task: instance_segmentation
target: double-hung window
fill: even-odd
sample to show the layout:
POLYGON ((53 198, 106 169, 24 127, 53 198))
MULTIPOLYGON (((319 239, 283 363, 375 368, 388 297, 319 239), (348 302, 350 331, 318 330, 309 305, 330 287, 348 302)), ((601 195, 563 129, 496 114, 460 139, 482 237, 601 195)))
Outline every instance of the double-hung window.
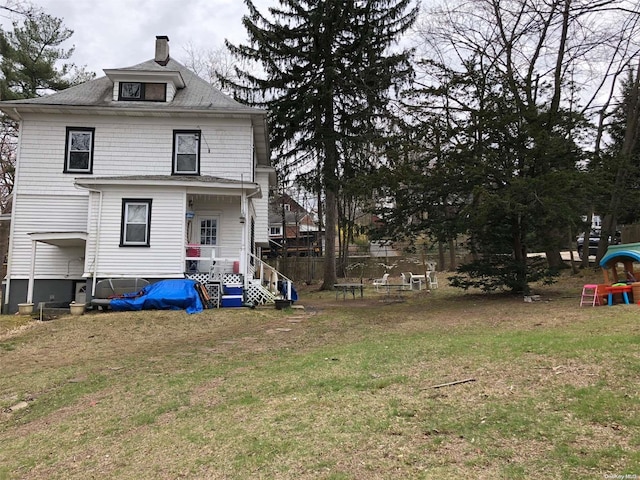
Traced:
POLYGON ((93 162, 94 136, 95 128, 73 127, 66 127, 66 147, 64 173, 92 173, 93 162))
POLYGON ((200 175, 200 142, 201 132, 198 130, 176 130, 174 133, 173 158, 173 164, 172 173, 176 175, 184 174, 185 175, 200 175))
POLYGON ((151 211, 152 199, 122 199, 122 217, 120 246, 139 246, 148 247, 150 244, 150 233, 151 211))

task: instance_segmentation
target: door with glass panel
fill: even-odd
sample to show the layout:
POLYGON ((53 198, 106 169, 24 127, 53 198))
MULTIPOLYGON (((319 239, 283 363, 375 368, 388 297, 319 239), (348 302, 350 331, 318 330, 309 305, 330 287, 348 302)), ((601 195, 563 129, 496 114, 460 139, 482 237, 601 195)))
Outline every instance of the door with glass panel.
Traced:
POLYGON ((210 271, 212 264, 210 259, 213 257, 220 256, 219 252, 216 248, 218 241, 218 230, 219 220, 217 216, 207 215, 199 215, 196 219, 195 225, 197 229, 196 236, 199 240, 200 248, 200 257, 205 257, 206 260, 200 260, 199 270, 206 272, 210 271))

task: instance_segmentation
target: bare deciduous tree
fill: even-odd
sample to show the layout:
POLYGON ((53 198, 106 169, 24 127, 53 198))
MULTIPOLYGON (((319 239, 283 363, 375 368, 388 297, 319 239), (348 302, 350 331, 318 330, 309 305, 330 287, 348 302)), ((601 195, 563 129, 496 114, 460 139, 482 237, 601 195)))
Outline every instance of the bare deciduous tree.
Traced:
MULTIPOLYGON (((557 170, 555 150, 559 141, 571 141, 585 151, 597 151, 604 135, 609 107, 616 82, 628 63, 638 52, 638 3, 625 0, 474 0, 444 1, 436 8, 431 8, 417 29, 420 47, 429 75, 422 78, 425 88, 442 87, 442 81, 434 76, 433 64, 444 66, 439 72, 450 77, 454 75, 466 76, 473 83, 476 95, 448 96, 435 108, 446 109, 449 121, 471 116, 468 101, 477 102, 472 108, 482 109, 490 71, 504 80, 505 97, 513 101, 522 125, 528 125, 530 159, 525 177, 537 181, 557 170), (599 127, 590 145, 570 123, 581 115, 592 118, 595 111, 599 127)), ((557 204, 536 195, 538 218, 529 228, 538 229, 538 237, 544 240, 550 266, 560 265, 559 249, 566 241, 566 214, 560 215, 555 211, 557 204)), ((524 243, 514 245, 515 256, 524 258, 527 252, 524 243)), ((523 175, 522 165, 514 164, 514 176, 523 175)), ((478 123, 478 140, 486 133, 478 123)))

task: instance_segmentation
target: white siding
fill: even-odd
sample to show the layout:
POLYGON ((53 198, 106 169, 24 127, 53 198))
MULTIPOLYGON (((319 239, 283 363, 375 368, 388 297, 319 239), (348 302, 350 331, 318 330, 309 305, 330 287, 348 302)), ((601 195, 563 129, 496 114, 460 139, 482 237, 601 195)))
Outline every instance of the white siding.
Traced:
POLYGON ((22 128, 19 177, 16 181, 16 193, 40 192, 48 194, 85 195, 84 191, 73 188, 74 177, 84 175, 63 173, 65 156, 66 127, 95 127, 93 176, 132 175, 168 175, 172 174, 173 130, 182 129, 198 129, 202 131, 201 148, 201 174, 237 180, 251 178, 252 164, 252 134, 250 121, 246 119, 147 118, 118 116, 91 117, 87 116, 67 116, 51 117, 26 113, 22 128))
POLYGON ((242 232, 243 224, 240 223, 240 200, 238 198, 231 202, 223 204, 224 207, 222 211, 220 230, 220 238, 219 242, 222 247, 221 256, 235 258, 239 258, 241 246, 242 232))
MULTIPOLYGON (((97 277, 137 276, 152 277, 180 276, 184 270, 182 251, 184 247, 184 192, 175 190, 164 191, 156 188, 143 188, 136 188, 135 194, 127 189, 111 190, 103 194, 98 258, 96 264, 95 253, 95 230, 91 234, 88 264, 91 273, 97 265, 97 277), (120 242, 123 198, 152 199, 151 214, 150 247, 121 247, 120 242)), ((97 208, 97 201, 92 207, 97 208)))
MULTIPOLYGON (((136 276, 156 278, 181 276, 184 272, 186 191, 181 188, 139 187, 132 188, 120 187, 108 188, 102 195, 102 207, 100 212, 101 194, 74 187, 74 179, 86 175, 64 174, 66 127, 92 127, 96 129, 92 177, 123 175, 171 175, 174 129, 201 129, 201 174, 236 180, 250 180, 252 170, 252 131, 249 119, 158 118, 115 116, 88 116, 24 114, 15 191, 13 234, 11 247, 10 272, 12 278, 27 278, 30 270, 32 242, 26 233, 52 231, 85 231, 89 234, 85 251, 81 248, 59 248, 38 243, 36 267, 36 278, 68 278, 95 274, 99 277, 136 276), (122 198, 152 198, 150 247, 120 247, 122 198)), ((243 226, 240 222, 240 198, 200 192, 205 208, 219 215, 219 254, 229 258, 239 258, 243 226)), ((268 180, 261 173, 260 182, 265 198, 256 200, 256 239, 266 238, 268 180)))
MULTIPOLYGON (((99 194, 92 194, 91 233, 87 243, 87 272, 93 274, 94 265, 97 265, 96 277, 138 276, 150 278, 177 277, 183 275, 186 238, 185 204, 187 195, 180 189, 161 189, 149 187, 136 189, 135 195, 126 189, 111 190, 103 194, 98 258, 95 264, 96 229, 94 222, 98 215, 99 205, 99 194), (150 247, 120 247, 122 204, 122 198, 152 199, 152 207, 150 241, 150 247)), ((242 230, 239 220, 240 212, 239 198, 223 197, 202 198, 194 207, 198 215, 211 215, 219 218, 218 231, 218 256, 229 258, 239 258, 242 230)), ((197 227, 194 226, 194 234, 193 243, 198 243, 197 227)))
MULTIPOLYGON (((197 216, 214 216, 218 218, 218 232, 216 256, 227 258, 239 258, 242 234, 242 225, 240 222, 240 197, 204 197, 194 204, 194 206, 197 216)), ((194 225, 191 243, 199 243, 198 225, 194 225)), ((201 252, 206 256, 210 252, 201 252)))
POLYGON ((262 192, 262 198, 258 199, 253 199, 253 203, 255 210, 256 217, 255 226, 255 239, 256 243, 264 243, 268 242, 269 236, 268 213, 269 175, 267 172, 256 172, 256 182, 260 185, 262 192))
MULTIPOLYGON (((87 219, 88 195, 78 196, 16 195, 14 203, 14 220, 12 225, 13 233, 10 255, 10 274, 12 278, 27 278, 29 274, 31 265, 32 241, 28 234, 36 232, 87 231, 87 219)), ((81 276, 83 271, 83 265, 80 258, 85 256, 83 248, 64 248, 38 243, 37 250, 35 276, 39 278, 64 277, 64 278, 81 276)))
POLYGON ((167 85, 166 98, 167 103, 172 101, 176 93, 176 89, 175 85, 171 82, 170 81, 167 85))

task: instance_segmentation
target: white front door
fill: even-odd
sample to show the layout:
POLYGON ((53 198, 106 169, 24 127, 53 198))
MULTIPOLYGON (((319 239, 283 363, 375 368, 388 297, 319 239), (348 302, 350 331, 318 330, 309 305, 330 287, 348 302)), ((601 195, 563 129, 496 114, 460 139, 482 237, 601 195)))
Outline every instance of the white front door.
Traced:
MULTIPOLYGON (((195 225, 197 230, 196 235, 199 241, 201 251, 200 256, 205 257, 209 259, 220 256, 220 252, 216 250, 218 235, 218 217, 211 215, 197 215, 195 225)), ((199 268, 200 271, 209 271, 211 267, 211 260, 201 260, 199 268)))

